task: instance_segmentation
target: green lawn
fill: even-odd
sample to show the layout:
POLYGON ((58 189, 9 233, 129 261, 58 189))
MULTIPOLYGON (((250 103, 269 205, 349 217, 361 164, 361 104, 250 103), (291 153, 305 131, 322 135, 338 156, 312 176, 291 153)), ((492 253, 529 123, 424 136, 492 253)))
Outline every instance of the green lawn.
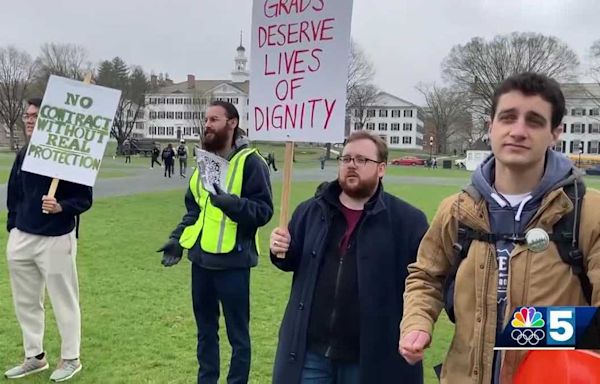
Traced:
MULTIPOLYGON (((196 369, 195 352, 195 325, 191 308, 189 262, 185 261, 167 270, 160 265, 160 256, 156 251, 184 212, 182 191, 176 191, 126 197, 98 199, 91 211, 82 217, 78 258, 83 318, 82 373, 74 382, 89 383, 194 383, 196 369)), ((272 266, 265 255, 252 273, 252 316, 251 327, 253 347, 252 383, 270 383, 271 372, 279 324, 288 298, 291 275, 280 271, 272 266)), ((0 369, 4 369, 19 361, 22 356, 20 331, 13 312, 5 260, 2 256, 0 266, 0 369)), ((453 187, 393 185, 386 188, 423 209, 431 219, 440 200, 455 191, 453 187)), ((425 357, 427 383, 435 383, 432 367, 442 360, 451 336, 451 324, 442 319, 437 326, 433 344, 425 357)), ((55 365, 59 349, 57 332, 51 309, 48 304, 46 345, 51 365, 55 365)), ((317 183, 294 183, 292 207, 312 194, 317 183)), ((230 351, 222 326, 221 337, 223 369, 225 373, 230 351)), ((261 233, 262 250, 267 250, 268 236, 278 217, 278 210, 272 221, 261 233)), ((36 377, 22 380, 23 383, 44 383, 48 381, 49 371, 36 377)), ((280 186, 278 182, 273 186, 277 206, 280 186)), ((2 230, 0 240, 5 243, 7 234, 2 230)))

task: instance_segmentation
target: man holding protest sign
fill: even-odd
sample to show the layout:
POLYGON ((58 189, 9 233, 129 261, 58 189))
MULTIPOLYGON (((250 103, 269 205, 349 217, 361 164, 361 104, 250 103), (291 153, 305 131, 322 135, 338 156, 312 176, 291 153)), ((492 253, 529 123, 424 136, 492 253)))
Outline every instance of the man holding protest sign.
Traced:
POLYGON ((203 140, 204 149, 217 159, 212 168, 200 163, 201 151, 197 153, 199 164, 191 177, 185 199, 187 212, 164 246, 158 251, 163 253, 162 265, 171 266, 180 261, 184 249, 188 249, 188 257, 192 263, 192 294, 194 313, 198 330, 197 356, 199 365, 198 382, 204 384, 216 384, 220 374, 219 345, 218 331, 219 323, 219 302, 223 308, 228 337, 233 350, 227 382, 232 383, 247 383, 250 369, 251 353, 249 330, 249 290, 250 268, 257 265, 259 252, 257 241, 258 228, 268 223, 273 213, 271 187, 267 165, 255 149, 249 148, 249 142, 239 127, 239 114, 234 105, 223 101, 214 101, 207 110, 203 140), (224 183, 216 182, 212 185, 206 181, 215 179, 224 183))
POLYGON ((423 213, 405 202, 385 192, 381 181, 385 173, 388 154, 387 145, 381 138, 366 131, 358 131, 350 135, 339 159, 338 179, 321 188, 317 195, 298 206, 288 226, 274 229, 270 239, 271 261, 281 270, 294 272, 291 294, 281 327, 272 383, 327 383, 348 384, 423 383, 422 366, 411 366, 395 351, 403 308, 403 293, 408 264, 414 261, 420 241, 427 228, 427 221, 423 213))
MULTIPOLYGON (((43 347, 44 323, 44 292, 46 286, 52 304, 62 341, 61 348, 61 361, 51 377, 53 381, 66 381, 82 369, 79 358, 80 350, 81 328, 78 281, 76 264, 77 242, 76 228, 79 215, 92 206, 92 187, 64 181, 60 183, 54 197, 47 196, 52 178, 26 171, 21 167, 29 147, 25 146, 17 154, 8 183, 7 205, 8 211, 7 229, 9 233, 7 248, 7 257, 15 310, 23 335, 25 358, 23 363, 5 372, 5 376, 10 379, 19 378, 45 370, 49 367, 43 347)), ((31 137, 40 109, 41 99, 30 99, 23 118, 27 139, 31 137)))

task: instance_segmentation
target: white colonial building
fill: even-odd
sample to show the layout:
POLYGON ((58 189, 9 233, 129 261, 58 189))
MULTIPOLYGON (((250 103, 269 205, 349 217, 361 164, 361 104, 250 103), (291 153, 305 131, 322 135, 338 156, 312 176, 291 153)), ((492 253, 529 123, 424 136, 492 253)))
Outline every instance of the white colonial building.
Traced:
POLYGON ((204 120, 207 106, 214 100, 223 100, 233 103, 237 108, 240 115, 239 126, 246 131, 248 127, 248 118, 249 72, 247 66, 248 61, 245 52, 245 48, 241 45, 236 49, 237 54, 234 60, 235 64, 230 80, 196 80, 194 75, 188 74, 186 81, 165 86, 152 93, 147 94, 145 98, 145 108, 142 123, 137 125, 133 133, 137 136, 162 140, 187 139, 198 140, 204 120))
POLYGON ((567 154, 578 154, 581 148, 583 154, 600 154, 600 85, 592 83, 573 83, 560 85, 566 100, 566 108, 565 115, 563 119, 563 133, 560 141, 555 149, 567 154))
POLYGON ((377 96, 374 102, 362 109, 354 109, 350 111, 350 126, 353 131, 364 129, 374 131, 387 142, 390 148, 409 149, 423 149, 424 119, 418 106, 410 102, 385 92, 380 92, 377 96))

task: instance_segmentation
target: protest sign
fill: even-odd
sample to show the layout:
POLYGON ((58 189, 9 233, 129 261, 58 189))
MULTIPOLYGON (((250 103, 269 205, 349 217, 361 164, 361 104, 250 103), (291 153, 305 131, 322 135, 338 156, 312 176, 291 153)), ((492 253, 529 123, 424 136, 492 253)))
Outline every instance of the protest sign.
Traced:
POLYGON ((277 0, 255 0, 253 4, 253 19, 251 53, 250 108, 249 136, 252 140, 271 141, 343 142, 344 136, 347 72, 350 43, 350 29, 352 10, 352 0, 294 0, 285 2, 277 0))
POLYGON ((36 124, 26 152, 22 168, 25 171, 89 186, 94 185, 110 134, 121 91, 83 83, 79 81, 54 76, 50 76, 36 124))

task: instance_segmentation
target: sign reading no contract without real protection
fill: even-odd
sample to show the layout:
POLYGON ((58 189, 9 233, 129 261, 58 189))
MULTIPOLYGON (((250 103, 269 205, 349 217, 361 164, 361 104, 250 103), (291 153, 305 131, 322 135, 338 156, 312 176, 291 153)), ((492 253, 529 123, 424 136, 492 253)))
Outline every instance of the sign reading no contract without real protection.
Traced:
POLYGON ((25 157, 22 168, 25 171, 89 186, 94 185, 110 133, 121 92, 114 89, 87 84, 77 81, 55 76, 51 76, 38 114, 38 118, 25 157))

